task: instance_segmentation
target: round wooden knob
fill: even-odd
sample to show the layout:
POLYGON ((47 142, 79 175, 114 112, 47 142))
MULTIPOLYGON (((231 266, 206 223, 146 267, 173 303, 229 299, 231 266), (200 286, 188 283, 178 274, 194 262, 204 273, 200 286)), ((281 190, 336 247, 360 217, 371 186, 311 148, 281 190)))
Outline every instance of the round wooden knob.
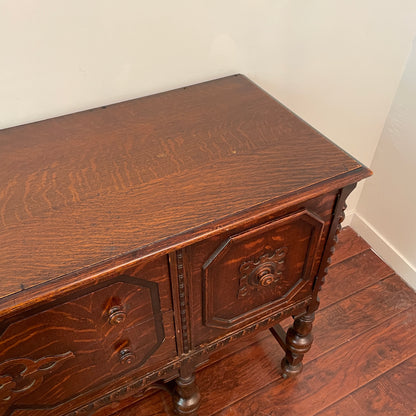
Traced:
POLYGON ((127 315, 125 311, 123 310, 121 306, 113 306, 109 311, 109 313, 108 320, 111 325, 117 325, 125 321, 127 315))
POLYGON ((275 278, 275 276, 271 267, 265 266, 258 270, 257 269, 256 277, 258 284, 264 287, 268 286, 274 282, 275 278))
POLYGON ((129 350, 128 348, 123 348, 119 353, 119 358, 121 363, 129 365, 132 364, 135 359, 136 358, 134 353, 129 350))

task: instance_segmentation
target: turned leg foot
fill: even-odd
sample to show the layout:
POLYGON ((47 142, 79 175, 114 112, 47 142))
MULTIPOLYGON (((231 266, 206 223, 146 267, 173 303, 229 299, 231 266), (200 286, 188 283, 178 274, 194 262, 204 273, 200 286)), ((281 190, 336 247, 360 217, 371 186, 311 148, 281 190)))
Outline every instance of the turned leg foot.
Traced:
POLYGON ((175 386, 174 390, 173 395, 174 406, 176 414, 181 415, 188 415, 197 416, 197 411, 199 407, 200 401, 200 394, 198 388, 196 384, 194 375, 187 377, 178 377, 175 381, 175 386))
POLYGON ((303 366, 302 361, 305 353, 308 352, 312 345, 313 337, 311 333, 314 317, 314 313, 309 313, 295 319, 293 326, 288 329, 286 336, 286 355, 283 359, 281 364, 282 368, 282 376, 285 378, 295 376, 301 372, 303 366))

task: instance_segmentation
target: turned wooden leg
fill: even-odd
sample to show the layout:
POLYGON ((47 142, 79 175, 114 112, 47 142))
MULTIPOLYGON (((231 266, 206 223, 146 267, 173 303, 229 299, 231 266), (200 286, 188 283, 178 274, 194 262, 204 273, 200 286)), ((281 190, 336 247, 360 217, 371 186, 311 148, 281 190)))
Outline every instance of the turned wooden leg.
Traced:
POLYGON ((181 415, 188 415, 197 416, 197 411, 199 407, 200 403, 200 394, 198 388, 196 384, 194 375, 187 377, 178 377, 175 381, 175 386, 173 394, 173 398, 175 410, 176 414, 181 415))
POLYGON ((286 355, 283 359, 281 364, 283 372, 282 374, 284 378, 295 376, 301 372, 303 366, 302 361, 305 353, 308 352, 312 345, 313 337, 311 333, 313 321, 315 316, 314 313, 309 313, 295 319, 293 326, 288 329, 286 336, 286 355))

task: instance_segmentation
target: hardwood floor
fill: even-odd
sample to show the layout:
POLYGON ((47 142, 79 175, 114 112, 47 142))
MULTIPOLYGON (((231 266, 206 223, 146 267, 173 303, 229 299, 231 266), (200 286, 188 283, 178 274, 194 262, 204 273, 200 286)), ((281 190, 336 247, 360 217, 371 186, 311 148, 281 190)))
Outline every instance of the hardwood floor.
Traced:
MULTIPOLYGON (((199 416, 274 416, 317 415, 322 416, 345 415, 351 416, 378 415, 416 416, 416 294, 382 261, 372 252, 368 244, 350 228, 346 228, 342 232, 321 296, 321 308, 317 314, 314 330, 315 340, 311 350, 305 357, 304 372, 295 380, 283 380, 278 370, 284 353, 269 332, 262 332, 212 355, 209 365, 197 372, 197 382, 203 396, 199 416)), ((171 399, 167 393, 160 391, 115 414, 119 416, 161 416, 172 415, 171 399)))

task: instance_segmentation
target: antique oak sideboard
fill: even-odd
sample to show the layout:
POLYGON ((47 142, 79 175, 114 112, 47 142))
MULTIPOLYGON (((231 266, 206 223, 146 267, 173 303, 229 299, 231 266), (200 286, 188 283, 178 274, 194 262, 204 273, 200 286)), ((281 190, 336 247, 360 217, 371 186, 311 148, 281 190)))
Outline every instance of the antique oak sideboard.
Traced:
POLYGON ((194 378, 195 369, 209 358, 209 353, 254 331, 269 329, 286 353, 281 365, 284 377, 301 372, 303 356, 312 344, 311 330, 320 290, 343 217, 346 198, 358 181, 370 175, 369 171, 245 77, 237 75, 138 99, 0 131, 0 416, 108 415, 122 407, 133 397, 158 382, 171 387, 176 412, 181 415, 197 415, 200 397, 194 378), (285 335, 278 322, 292 315, 294 324, 285 335))

